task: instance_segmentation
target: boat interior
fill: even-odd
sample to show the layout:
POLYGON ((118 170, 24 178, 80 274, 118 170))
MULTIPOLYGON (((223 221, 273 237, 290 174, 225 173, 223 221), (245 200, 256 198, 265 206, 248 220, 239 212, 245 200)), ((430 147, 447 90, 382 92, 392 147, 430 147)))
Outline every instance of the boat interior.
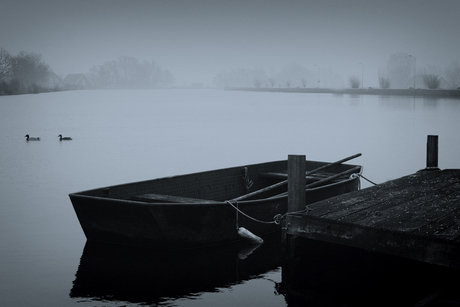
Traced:
MULTIPOLYGON (((78 193, 84 195, 96 197, 112 198, 145 202, 154 203, 211 203, 222 202, 230 200, 243 201, 262 199, 287 195, 287 160, 236 167, 209 171, 198 173, 168 177, 101 188, 78 193)), ((350 178, 350 171, 356 169, 356 165, 340 164, 329 167, 323 171, 309 174, 311 171, 327 165, 327 162, 307 161, 307 171, 306 176, 307 188, 312 184, 316 185, 315 188, 341 182, 350 178)))

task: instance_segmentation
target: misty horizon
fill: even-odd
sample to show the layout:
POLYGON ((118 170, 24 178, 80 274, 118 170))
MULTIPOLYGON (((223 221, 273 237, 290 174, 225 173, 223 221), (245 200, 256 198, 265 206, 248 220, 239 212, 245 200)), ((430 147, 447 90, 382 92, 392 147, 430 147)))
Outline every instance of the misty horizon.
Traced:
POLYGON ((312 74, 328 71, 340 76, 345 83, 350 75, 363 76, 365 87, 377 87, 379 70, 385 69, 390 55, 403 52, 416 58, 416 71, 443 70, 459 60, 460 44, 454 33, 460 26, 457 16, 460 6, 458 1, 417 1, 417 5, 392 1, 290 1, 284 2, 248 1, 173 1, 59 1, 54 0, 38 1, 16 1, 6 0, 1 11, 0 46, 13 55, 21 51, 39 53, 54 72, 61 76, 72 73, 88 73, 93 66, 98 66, 122 56, 130 56, 142 61, 153 61, 163 69, 170 71, 178 86, 200 82, 207 86, 213 86, 214 78, 221 73, 239 69, 263 69, 268 76, 273 72, 279 72, 293 63, 304 68, 312 74))

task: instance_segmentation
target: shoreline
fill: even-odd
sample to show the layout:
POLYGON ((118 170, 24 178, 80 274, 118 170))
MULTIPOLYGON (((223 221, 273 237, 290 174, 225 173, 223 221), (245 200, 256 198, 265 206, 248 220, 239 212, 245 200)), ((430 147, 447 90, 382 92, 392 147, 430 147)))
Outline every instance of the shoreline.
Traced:
POLYGON ((392 95, 401 96, 430 97, 449 98, 460 99, 460 89, 444 90, 415 89, 377 89, 373 88, 365 89, 343 89, 299 88, 225 88, 225 90, 238 91, 272 92, 295 93, 321 93, 343 95, 343 94, 352 95, 376 95, 387 96, 392 95))

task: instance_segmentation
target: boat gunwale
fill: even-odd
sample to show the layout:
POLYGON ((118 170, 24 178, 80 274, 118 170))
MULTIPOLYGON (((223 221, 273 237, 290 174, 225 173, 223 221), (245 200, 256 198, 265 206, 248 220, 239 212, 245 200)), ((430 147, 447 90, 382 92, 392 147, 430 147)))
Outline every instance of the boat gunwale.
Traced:
MULTIPOLYGON (((91 195, 87 195, 86 193, 97 191, 102 191, 105 189, 132 184, 143 183, 151 181, 189 175, 200 174, 204 172, 199 172, 197 173, 193 173, 181 175, 158 178, 135 182, 128 183, 109 186, 78 192, 70 193, 68 197, 77 197, 91 199, 101 199, 113 202, 127 204, 127 203, 135 205, 146 206, 179 206, 177 205, 212 206, 221 205, 229 202, 241 204, 256 204, 262 202, 272 201, 287 197, 287 195, 277 195, 266 198, 262 198, 256 199, 235 201, 229 200, 222 201, 206 200, 206 202, 152 202, 130 199, 123 199, 109 196, 91 195)), ((349 178, 305 190, 306 193, 328 188, 354 180, 356 179, 349 176, 349 178)), ((345 164, 348 166, 359 166, 360 170, 359 173, 362 173, 363 167, 358 165, 345 164)), ((278 162, 285 161, 283 160, 278 162)))

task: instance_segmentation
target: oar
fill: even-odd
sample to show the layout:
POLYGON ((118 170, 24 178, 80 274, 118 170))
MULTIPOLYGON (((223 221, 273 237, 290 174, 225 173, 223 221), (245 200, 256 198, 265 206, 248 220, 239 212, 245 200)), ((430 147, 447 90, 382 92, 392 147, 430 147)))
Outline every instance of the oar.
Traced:
MULTIPOLYGON (((264 188, 241 196, 233 199, 230 201, 239 201, 262 193, 287 184, 288 180, 285 180, 280 182, 264 188)), ((309 171, 306 172, 306 176, 317 172, 333 166, 347 161, 353 159, 362 155, 363 154, 359 153, 348 157, 326 165, 317 168, 313 170, 309 171)))
MULTIPOLYGON (((328 182, 337 178, 341 176, 346 175, 350 173, 353 173, 360 170, 361 166, 357 166, 353 168, 334 175, 318 181, 308 184, 304 187, 307 189, 310 189, 328 182)), ((269 199, 277 197, 284 196, 288 194, 288 192, 283 192, 283 193, 269 197, 269 199)))
POLYGON ((328 182, 337 178, 348 174, 353 173, 360 170, 361 168, 361 166, 357 166, 353 168, 334 175, 318 181, 311 183, 306 185, 306 189, 310 189, 323 184, 324 183, 328 182))
POLYGON ((262 193, 287 184, 288 181, 286 180, 283 181, 269 186, 268 186, 264 188, 241 196, 233 199, 230 201, 238 201, 254 196, 262 193))
POLYGON ((359 153, 354 155, 353 155, 338 161, 331 163, 315 169, 311 171, 307 171, 306 174, 306 175, 310 175, 316 173, 332 166, 334 166, 350 160, 358 157, 362 155, 363 154, 359 153))

